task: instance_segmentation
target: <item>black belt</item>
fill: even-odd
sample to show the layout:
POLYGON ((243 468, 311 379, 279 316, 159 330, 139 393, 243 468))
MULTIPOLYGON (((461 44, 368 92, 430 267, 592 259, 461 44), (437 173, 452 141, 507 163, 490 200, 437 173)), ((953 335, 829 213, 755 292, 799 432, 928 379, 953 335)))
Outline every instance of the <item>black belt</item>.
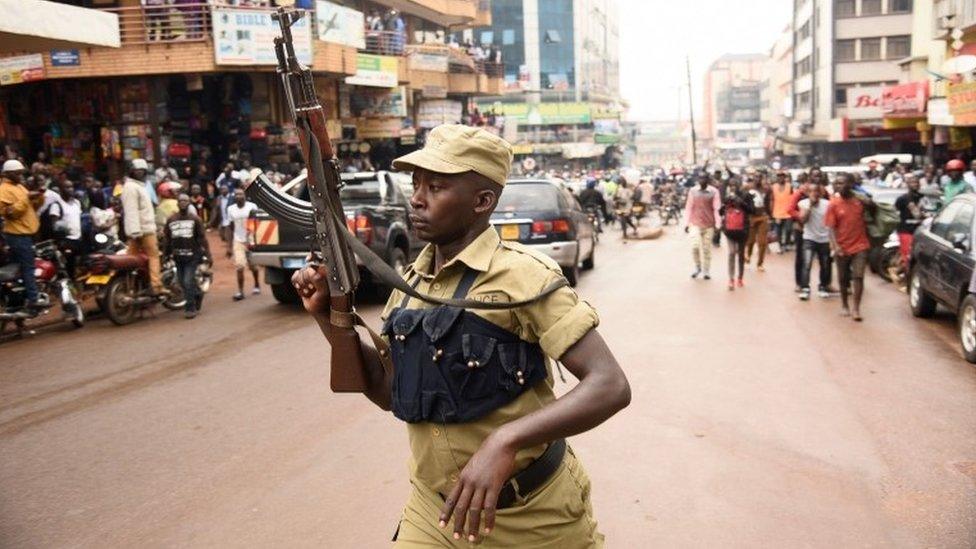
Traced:
POLYGON ((509 508, 519 500, 523 500, 530 494, 548 481, 562 463, 567 447, 565 439, 558 439, 550 444, 542 454, 528 465, 525 469, 506 482, 500 491, 496 505, 496 509, 502 509, 509 508))

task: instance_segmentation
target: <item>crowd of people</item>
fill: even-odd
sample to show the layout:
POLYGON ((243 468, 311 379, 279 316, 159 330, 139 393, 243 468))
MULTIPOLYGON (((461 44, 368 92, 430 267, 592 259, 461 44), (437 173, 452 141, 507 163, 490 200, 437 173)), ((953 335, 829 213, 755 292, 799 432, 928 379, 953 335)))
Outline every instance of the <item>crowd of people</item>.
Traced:
MULTIPOLYGON (((103 234, 112 241, 127 243, 128 252, 147 256, 150 285, 153 296, 165 297, 168 292, 161 280, 161 257, 174 259, 186 299, 186 316, 191 319, 197 315, 202 299, 194 278, 198 265, 212 261, 205 231, 218 231, 237 270, 238 290, 233 300, 244 299, 245 274, 249 269, 253 276, 252 294, 260 293, 258 270, 250 261, 247 250, 254 237, 247 221, 256 206, 246 199, 241 185, 250 177, 251 161, 228 162, 216 177, 211 176, 204 163, 195 169, 177 170, 164 159, 153 169, 143 158, 130 161, 127 176, 106 185, 92 174, 49 164, 42 152, 29 167, 23 158, 4 158, 0 184, 0 251, 5 250, 6 260, 20 265, 29 310, 39 311, 49 305, 40 301, 34 274, 34 243, 43 240, 55 240, 64 256, 68 275, 74 280, 79 274, 79 259, 96 248, 94 235, 103 234)), ((274 163, 262 171, 274 184, 281 185, 292 175, 281 172, 274 163)))

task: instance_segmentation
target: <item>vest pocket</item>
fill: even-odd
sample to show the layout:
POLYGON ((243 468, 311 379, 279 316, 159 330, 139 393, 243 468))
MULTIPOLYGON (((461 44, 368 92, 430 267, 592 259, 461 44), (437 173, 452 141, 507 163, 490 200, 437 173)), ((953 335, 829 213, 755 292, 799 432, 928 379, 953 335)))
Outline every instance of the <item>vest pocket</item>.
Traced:
POLYGON ((478 334, 464 334, 461 339, 462 353, 452 353, 448 362, 448 370, 460 399, 469 400, 480 400, 491 396, 497 388, 498 369, 496 365, 488 366, 492 359, 497 342, 494 338, 478 334))
POLYGON ((527 371, 528 363, 526 356, 524 345, 520 342, 514 342, 510 343, 503 343, 498 345, 498 352, 503 372, 499 380, 500 386, 507 392, 511 394, 516 394, 520 392, 529 378, 530 372, 527 371))

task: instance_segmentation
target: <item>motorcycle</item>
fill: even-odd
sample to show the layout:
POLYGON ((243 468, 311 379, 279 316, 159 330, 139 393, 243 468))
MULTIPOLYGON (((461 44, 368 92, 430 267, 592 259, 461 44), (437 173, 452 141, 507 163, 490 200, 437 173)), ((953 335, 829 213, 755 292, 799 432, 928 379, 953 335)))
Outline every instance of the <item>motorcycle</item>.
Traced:
POLYGON ((56 296, 60 303, 63 319, 77 328, 84 326, 85 316, 74 286, 66 270, 65 258, 54 240, 46 240, 35 245, 35 277, 38 289, 38 308, 27 307, 26 294, 19 264, 10 263, 0 267, 0 334, 4 333, 8 324, 13 322, 17 329, 17 336, 23 335, 26 321, 49 312, 52 305, 51 296, 56 296))
POLYGON ((588 205, 584 210, 590 223, 593 225, 595 241, 599 242, 599 236, 603 231, 603 214, 600 207, 595 205, 588 205))
MULTIPOLYGON (((121 253, 92 253, 86 258, 87 274, 84 280, 86 287, 94 289, 98 306, 115 325, 124 325, 134 322, 145 311, 158 303, 169 310, 178 310, 183 308, 186 302, 183 291, 178 279, 175 262, 170 258, 162 258, 161 269, 162 284, 169 294, 153 295, 149 279, 148 258, 143 254, 132 255, 121 253)), ((96 235, 96 242, 109 241, 104 235, 96 235)), ((205 286, 209 290, 209 281, 205 286)), ((200 285, 202 293, 204 286, 200 285)), ((197 269, 200 277, 201 270, 197 269)))

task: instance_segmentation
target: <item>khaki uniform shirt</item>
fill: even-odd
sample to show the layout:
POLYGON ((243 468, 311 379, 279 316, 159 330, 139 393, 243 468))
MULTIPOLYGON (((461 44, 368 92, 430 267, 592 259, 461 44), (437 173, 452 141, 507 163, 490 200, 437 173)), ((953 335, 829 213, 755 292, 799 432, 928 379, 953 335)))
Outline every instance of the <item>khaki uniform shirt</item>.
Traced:
MULTIPOLYGON (((416 536, 426 539, 436 535, 442 544, 453 545, 449 528, 442 530, 436 527, 439 505, 443 503, 437 495, 450 493, 461 471, 489 434, 501 426, 531 413, 554 401, 552 366, 550 361, 546 382, 540 382, 506 405, 477 420, 463 423, 407 423, 411 454, 410 464, 411 482, 416 487, 401 522, 399 546, 412 546, 410 538, 416 536)), ((488 228, 464 250, 444 265, 439 273, 433 275, 434 247, 428 244, 404 275, 411 284, 419 277, 416 289, 431 296, 451 298, 467 267, 480 272, 466 297, 483 301, 506 302, 530 299, 562 275, 559 266, 547 256, 517 243, 501 241, 494 228, 488 228)), ((468 310, 530 342, 538 342, 547 356, 557 360, 599 322, 596 311, 567 286, 534 303, 514 309, 492 310, 468 310)), ((587 517, 569 530, 582 546, 591 546, 590 537, 603 538, 596 533, 588 502, 588 480, 575 458, 567 453, 565 481, 550 489, 554 506, 565 506, 565 499, 579 501, 579 514, 587 517), (578 485, 586 485, 585 497, 578 493, 578 485), (576 474, 576 484, 568 479, 576 474)), ((545 444, 517 451, 514 471, 521 471, 545 450, 545 444)), ((497 543, 508 538, 502 523, 524 530, 526 524, 500 518, 495 533, 488 537, 497 543)), ((382 315, 384 320, 404 300, 401 292, 394 290, 382 315)), ((406 308, 430 308, 429 304, 410 298, 406 308)), ((546 503, 547 510, 541 513, 554 516, 546 503)), ((511 514, 501 510, 499 517, 511 514)), ((563 534, 552 533, 555 537, 562 538, 563 534)))

